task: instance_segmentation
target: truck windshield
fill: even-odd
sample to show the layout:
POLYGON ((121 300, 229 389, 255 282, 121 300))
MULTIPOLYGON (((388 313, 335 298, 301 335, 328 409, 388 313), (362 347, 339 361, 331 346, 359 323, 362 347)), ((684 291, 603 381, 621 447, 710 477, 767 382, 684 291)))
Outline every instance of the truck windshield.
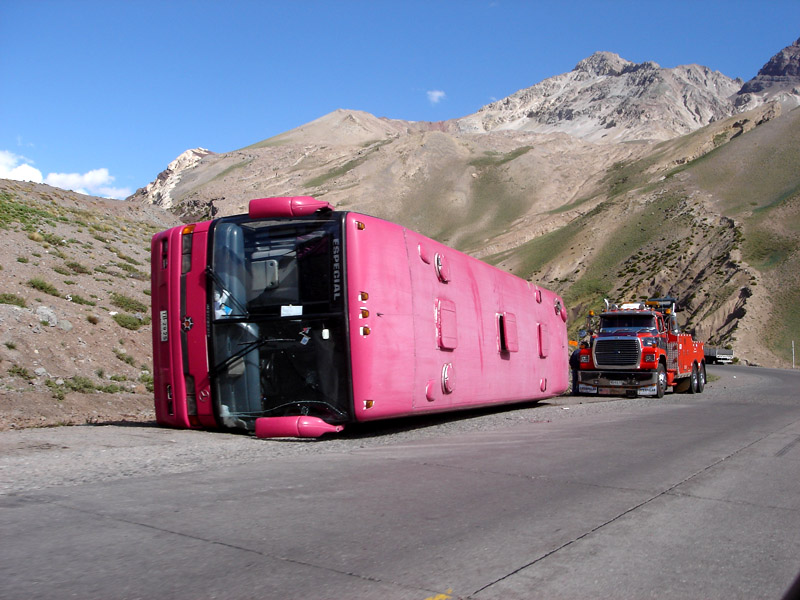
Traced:
POLYGON ((651 314, 620 313, 618 314, 605 314, 601 315, 600 331, 606 333, 623 331, 656 330, 656 324, 655 317, 651 314))
POLYGON ((252 430, 258 417, 297 415, 314 415, 333 423, 349 418, 350 395, 348 381, 342 259, 342 221, 338 218, 251 221, 235 217, 218 221, 213 230, 208 271, 210 295, 209 302, 211 346, 209 371, 218 419, 226 426, 252 430))

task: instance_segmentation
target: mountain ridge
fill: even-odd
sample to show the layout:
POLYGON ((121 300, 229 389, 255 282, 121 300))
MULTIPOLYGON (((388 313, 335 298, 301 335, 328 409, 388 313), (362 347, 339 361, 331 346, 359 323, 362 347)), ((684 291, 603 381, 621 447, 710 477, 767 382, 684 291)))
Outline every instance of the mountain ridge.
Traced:
MULTIPOLYGON (((378 117, 362 111, 339 109, 299 127, 234 152, 239 152, 284 144, 355 145, 429 131, 440 131, 452 134, 485 133, 510 130, 538 133, 564 133, 588 141, 614 143, 637 141, 662 141, 691 132, 716 120, 752 109, 776 99, 788 109, 800 104, 800 39, 773 56, 753 79, 745 83, 698 65, 686 65, 664 70, 655 62, 633 63, 612 52, 600 51, 580 61, 570 72, 554 76, 483 107, 472 115, 440 122, 415 122, 378 117)), ((186 155, 203 157, 212 153, 204 148, 188 149, 149 185, 136 191, 129 199, 172 208, 173 194, 185 172, 196 166, 199 161, 183 162, 186 155)))
MULTIPOLYGON (((800 62, 795 41, 729 99, 731 114, 701 125, 725 98, 685 120, 683 96, 677 113, 652 107, 654 89, 663 84, 673 91, 698 79, 697 93, 685 96, 699 102, 718 75, 697 65, 666 71, 654 63, 633 63, 610 53, 596 53, 575 66, 580 71, 544 81, 577 86, 563 90, 546 132, 506 126, 522 115, 519 125, 531 125, 522 99, 510 100, 507 114, 497 107, 463 117, 470 121, 412 122, 378 117, 362 111, 337 110, 295 129, 229 153, 198 148, 182 153, 148 186, 123 203, 89 197, 39 184, 0 180, 0 278, 3 289, 0 298, 0 427, 152 420, 148 279, 149 235, 180 223, 245 212, 250 198, 283 195, 311 195, 328 200, 338 209, 359 211, 390 219, 563 294, 568 304, 570 332, 574 337, 588 310, 602 307, 602 299, 635 300, 648 296, 675 295, 680 305, 679 322, 709 344, 731 346, 744 363, 789 367, 791 342, 800 338, 800 98, 796 69, 800 62), (598 138, 597 124, 617 109, 637 115, 628 140, 598 138), (506 121, 488 131, 463 131, 489 116, 506 121), (638 81, 630 95, 606 93, 623 81, 638 81), (579 99, 580 85, 598 95, 579 99), (675 130, 664 141, 652 132, 675 130)), ((546 88, 539 83, 526 102, 546 88)), ((724 91, 742 83, 729 79, 724 91)))
POLYGON ((547 133, 559 131, 590 141, 618 142, 644 140, 663 140, 687 133, 713 121, 733 114, 734 106, 728 99, 741 87, 741 83, 704 67, 693 65, 664 69, 654 62, 632 63, 611 52, 598 52, 578 63, 572 71, 552 77, 482 108, 475 114, 456 121, 462 132, 489 131, 500 128, 547 133))
MULTIPOLYGON (((734 345, 744 360, 776 366, 782 359, 753 333, 745 343, 737 340, 739 325, 758 333, 751 307, 760 302, 759 312, 776 310, 762 292, 774 284, 770 271, 751 266, 743 255, 742 237, 763 235, 748 215, 735 214, 714 199, 714 192, 688 188, 687 172, 732 142, 745 149, 753 131, 768 123, 786 123, 800 99, 790 86, 796 54, 790 47, 781 51, 782 93, 740 93, 745 84, 699 65, 686 65, 667 70, 652 62, 634 63, 610 52, 598 52, 579 62, 572 71, 545 80, 461 118, 438 122, 412 122, 378 117, 362 111, 336 110, 304 125, 236 151, 206 156, 180 174, 181 182, 171 187, 172 211, 188 221, 244 212, 250 198, 278 195, 310 195, 325 199, 339 209, 356 210, 394 221, 565 294, 570 303, 572 324, 603 295, 632 297, 674 294, 686 304, 685 323, 714 344, 734 345), (706 246, 705 252, 686 252, 692 261, 676 260, 676 248, 706 246), (627 240, 624 252, 606 245, 615 236, 627 240), (671 256, 659 273, 652 272, 661 256, 671 256), (627 221, 637 215, 642 222, 637 233, 627 221), (660 227, 678 228, 657 236, 660 227), (660 206, 658 215, 649 209, 660 206)), ((131 199, 146 202, 151 199, 139 192, 131 199)))

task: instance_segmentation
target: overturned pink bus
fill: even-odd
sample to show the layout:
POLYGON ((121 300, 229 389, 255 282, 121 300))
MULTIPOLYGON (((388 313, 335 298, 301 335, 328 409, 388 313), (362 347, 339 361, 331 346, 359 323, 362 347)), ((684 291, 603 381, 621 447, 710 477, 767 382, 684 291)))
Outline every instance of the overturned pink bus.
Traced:
POLYGON ((151 246, 155 411, 159 424, 185 428, 222 428, 250 432, 259 437, 313 437, 340 430, 349 423, 542 399, 563 393, 568 385, 566 310, 559 296, 398 225, 362 214, 334 211, 329 204, 309 197, 282 197, 251 200, 248 214, 177 227, 154 235, 151 246))

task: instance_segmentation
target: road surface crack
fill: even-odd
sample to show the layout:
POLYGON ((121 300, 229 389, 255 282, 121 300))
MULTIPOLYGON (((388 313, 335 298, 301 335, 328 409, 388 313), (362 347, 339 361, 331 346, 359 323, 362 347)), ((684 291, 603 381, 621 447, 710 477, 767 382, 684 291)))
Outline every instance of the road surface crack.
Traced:
MULTIPOLYGON (((318 569, 339 575, 356 578, 365 581, 386 585, 395 586, 401 589, 426 594, 441 595, 441 590, 435 590, 422 587, 374 577, 336 568, 261 551, 256 549, 174 530, 137 521, 100 513, 63 503, 56 500, 43 500, 48 504, 53 504, 65 509, 71 510, 109 521, 141 527, 158 532, 176 536, 186 539, 219 546, 233 550, 244 552, 264 558, 314 569, 318 569)), ((33 498, 27 496, 28 500, 33 498)))
POLYGON ((770 436, 773 432, 770 432, 728 454, 662 491, 601 523, 580 535, 564 543, 550 551, 536 558, 474 591, 467 597, 471 598, 493 586, 507 579, 590 536, 598 531, 649 504, 659 498, 670 495, 679 496, 672 491, 696 477, 705 473, 725 461, 750 448, 770 436))

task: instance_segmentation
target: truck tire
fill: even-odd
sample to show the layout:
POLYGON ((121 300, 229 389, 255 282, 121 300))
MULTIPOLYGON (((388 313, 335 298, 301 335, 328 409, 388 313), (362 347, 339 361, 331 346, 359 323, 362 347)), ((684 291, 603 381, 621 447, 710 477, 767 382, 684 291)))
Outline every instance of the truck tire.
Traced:
POLYGON ((698 383, 699 379, 697 364, 695 362, 692 366, 692 371, 690 377, 690 383, 687 390, 689 394, 699 393, 698 389, 699 385, 698 383))
POLYGON ((698 371, 697 388, 697 393, 703 393, 706 382, 706 375, 705 364, 701 364, 698 371))
POLYGON ((666 390, 666 384, 667 380, 666 375, 666 370, 663 364, 659 364, 657 370, 657 389, 656 398, 663 398, 666 390))

